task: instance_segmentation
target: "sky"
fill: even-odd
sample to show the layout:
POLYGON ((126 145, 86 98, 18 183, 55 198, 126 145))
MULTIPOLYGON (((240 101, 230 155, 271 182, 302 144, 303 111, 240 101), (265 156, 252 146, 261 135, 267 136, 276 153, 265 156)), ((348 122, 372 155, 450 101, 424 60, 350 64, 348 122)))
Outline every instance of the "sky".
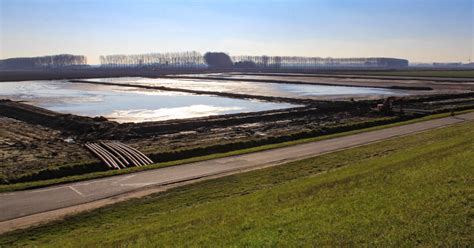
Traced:
POLYGON ((414 62, 463 62, 474 61, 474 0, 241 0, 161 0, 0 0, 0 58, 23 57, 66 53, 86 55, 90 64, 98 64, 100 55, 197 51, 203 53, 210 51, 222 51, 234 55, 312 56, 323 57, 387 57, 404 58, 414 62))

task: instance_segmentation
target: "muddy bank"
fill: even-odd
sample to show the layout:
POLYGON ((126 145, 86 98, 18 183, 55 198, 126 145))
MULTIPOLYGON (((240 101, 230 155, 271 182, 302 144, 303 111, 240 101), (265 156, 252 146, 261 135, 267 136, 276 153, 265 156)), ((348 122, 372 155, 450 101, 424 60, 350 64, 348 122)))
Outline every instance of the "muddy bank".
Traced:
MULTIPOLYGON (((117 138, 122 139, 127 139, 144 136, 150 134, 166 134, 193 130, 203 128, 217 128, 262 122, 272 123, 284 120, 297 120, 302 118, 311 123, 321 116, 333 116, 337 117, 338 113, 350 112, 352 116, 359 116, 367 114, 379 103, 384 103, 383 99, 378 100, 348 101, 323 101, 305 100, 299 103, 309 103, 304 106, 292 108, 256 112, 232 114, 173 120, 136 123, 119 123, 110 121, 103 117, 88 117, 69 114, 63 114, 19 102, 8 100, 0 100, 0 115, 33 124, 59 130, 67 134, 76 136, 82 140, 107 139, 117 138)), ((396 97, 393 104, 401 104, 405 107, 431 108, 435 106, 449 107, 468 106, 474 103, 474 92, 457 94, 442 94, 422 96, 414 96, 396 97)))
POLYGON ((60 130, 69 135, 73 135, 81 140, 88 141, 98 139, 126 139, 143 136, 151 133, 156 134, 165 134, 186 131, 203 128, 217 128, 263 121, 270 122, 281 120, 311 116, 318 116, 324 114, 330 114, 348 109, 355 109, 359 113, 370 108, 369 106, 375 104, 370 101, 363 101, 355 103, 351 102, 313 102, 309 105, 300 107, 276 110, 223 115, 204 117, 151 122, 135 123, 119 123, 110 121, 103 117, 88 117, 69 114, 63 114, 19 102, 8 100, 0 100, 0 115, 12 118, 33 124, 60 130))
POLYGON ((69 114, 63 114, 19 102, 4 99, 0 101, 0 115, 6 117, 12 118, 29 123, 63 131, 71 135, 75 135, 82 136, 86 138, 91 135, 95 138, 97 135, 102 136, 112 135, 115 130, 119 127, 118 123, 99 117, 93 118, 80 116, 69 114))
POLYGON ((2 126, 3 142, 0 150, 2 155, 1 162, 4 167, 0 168, 0 179, 10 182, 17 181, 19 176, 23 180, 30 178, 38 179, 38 172, 42 178, 71 173, 84 173, 100 170, 96 159, 89 154, 82 146, 84 142, 102 140, 119 140, 148 154, 153 154, 155 160, 159 161, 186 156, 205 154, 241 147, 246 147, 279 140, 270 140, 275 138, 330 125, 367 120, 373 118, 362 110, 365 103, 360 105, 360 111, 352 113, 344 111, 348 103, 327 103, 326 112, 314 107, 304 107, 280 110, 237 114, 157 122, 121 124, 101 118, 94 118, 61 114, 19 102, 3 100, 0 103, 0 115, 6 124, 2 126), (16 130, 24 136, 13 134, 12 130, 16 130), (32 134, 36 138, 28 138, 32 134), (7 127, 9 131, 3 131, 7 127))
POLYGON ((36 125, 21 121, 5 117, 0 116, 0 182, 9 178, 14 178, 46 168, 52 168, 73 162, 88 161, 93 161, 95 158, 82 148, 81 144, 75 143, 70 137, 59 130, 48 128, 41 125, 36 125))

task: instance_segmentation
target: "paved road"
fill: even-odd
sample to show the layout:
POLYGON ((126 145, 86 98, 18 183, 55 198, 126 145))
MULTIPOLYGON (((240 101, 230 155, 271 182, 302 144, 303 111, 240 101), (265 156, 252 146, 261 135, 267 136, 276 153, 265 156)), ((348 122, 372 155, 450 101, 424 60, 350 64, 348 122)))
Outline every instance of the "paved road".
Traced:
POLYGON ((0 221, 11 220, 26 216, 94 201, 154 186, 167 185, 180 182, 218 176, 233 172, 247 170, 264 166, 275 165, 304 158, 318 155, 351 147, 358 146, 391 138, 441 127, 461 122, 474 120, 474 112, 462 115, 396 127, 326 140, 283 148, 236 156, 211 160, 135 173, 48 187, 39 189, 0 194, 0 221))

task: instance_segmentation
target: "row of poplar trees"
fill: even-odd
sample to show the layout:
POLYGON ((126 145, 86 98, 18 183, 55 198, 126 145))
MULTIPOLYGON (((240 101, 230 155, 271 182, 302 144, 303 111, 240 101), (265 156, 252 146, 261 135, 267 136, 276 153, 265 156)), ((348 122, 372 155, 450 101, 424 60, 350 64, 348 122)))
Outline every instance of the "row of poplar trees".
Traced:
POLYGON ((102 67, 119 68, 151 67, 158 68, 201 68, 206 66, 203 56, 199 52, 191 51, 189 52, 163 53, 135 54, 133 55, 114 55, 100 56, 100 63, 102 67))
POLYGON ((204 56, 197 52, 194 51, 190 52, 164 53, 137 54, 133 55, 114 55, 100 56, 100 62, 102 67, 121 68, 152 67, 155 68, 201 68, 205 67, 228 68, 234 67, 247 68, 297 68, 308 69, 326 67, 378 67, 397 66, 408 62, 405 60, 385 58, 330 58, 312 57, 290 56, 234 56, 230 57, 228 54, 219 52, 207 52, 204 56))
POLYGON ((231 60, 235 63, 243 63, 252 64, 256 67, 260 67, 279 68, 283 67, 286 68, 308 68, 331 67, 341 66, 344 67, 380 66, 384 58, 329 58, 313 57, 291 56, 233 56, 231 60))

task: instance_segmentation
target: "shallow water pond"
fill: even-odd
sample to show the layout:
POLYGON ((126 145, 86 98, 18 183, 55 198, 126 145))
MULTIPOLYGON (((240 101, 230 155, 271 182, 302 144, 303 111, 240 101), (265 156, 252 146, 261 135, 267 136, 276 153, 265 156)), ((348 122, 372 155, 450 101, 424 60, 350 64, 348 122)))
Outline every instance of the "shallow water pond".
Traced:
POLYGON ((269 96, 299 98, 325 96, 374 96, 397 95, 406 95, 406 91, 378 88, 337 86, 294 84, 268 83, 237 81, 205 80, 185 79, 152 78, 134 77, 122 77, 118 78, 108 78, 88 79, 92 81, 109 82, 113 83, 134 84, 153 86, 162 86, 176 88, 196 90, 234 93, 269 96))
POLYGON ((244 99, 236 99, 216 96, 191 94, 169 91, 150 90, 127 87, 75 83, 59 80, 47 81, 0 82, 0 99, 4 98, 25 101, 34 105, 58 112, 89 116, 102 116, 120 122, 139 122, 189 118, 223 114, 250 112, 296 107, 296 105, 244 99))

